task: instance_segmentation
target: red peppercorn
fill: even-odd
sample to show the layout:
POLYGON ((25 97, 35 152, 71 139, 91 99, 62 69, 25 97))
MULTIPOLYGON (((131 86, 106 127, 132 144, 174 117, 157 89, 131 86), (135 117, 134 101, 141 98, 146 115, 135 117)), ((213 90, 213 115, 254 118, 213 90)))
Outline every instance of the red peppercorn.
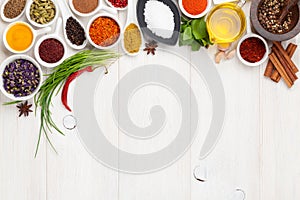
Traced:
POLYGON ((114 7, 119 8, 125 8, 127 6, 128 2, 128 0, 109 0, 109 1, 114 7))

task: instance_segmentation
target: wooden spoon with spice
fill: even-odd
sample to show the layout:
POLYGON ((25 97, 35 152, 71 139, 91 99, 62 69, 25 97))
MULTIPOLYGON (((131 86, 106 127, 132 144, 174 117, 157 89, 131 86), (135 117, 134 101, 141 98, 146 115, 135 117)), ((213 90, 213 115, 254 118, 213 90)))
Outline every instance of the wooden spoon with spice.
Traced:
POLYGON ((128 2, 127 9, 127 19, 124 28, 124 34, 122 38, 122 47, 125 53, 130 56, 135 56, 139 54, 142 48, 141 49, 143 42, 143 36, 140 28, 137 21, 135 7, 136 9, 136 7, 134 2, 129 0, 128 2))
POLYGON ((87 44, 87 42, 86 31, 83 25, 72 13, 65 1, 59 0, 57 2, 60 8, 62 14, 63 22, 63 30, 65 39, 67 44, 72 48, 78 50, 85 48, 87 44))

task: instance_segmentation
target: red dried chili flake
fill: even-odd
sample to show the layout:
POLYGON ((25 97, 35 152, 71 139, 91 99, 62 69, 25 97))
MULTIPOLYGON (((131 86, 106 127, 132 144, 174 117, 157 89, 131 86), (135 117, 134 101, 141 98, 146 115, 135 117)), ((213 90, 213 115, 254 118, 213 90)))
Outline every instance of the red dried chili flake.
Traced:
POLYGON ((251 37, 246 39, 241 43, 240 48, 241 49, 239 49, 241 57, 245 60, 251 63, 255 63, 260 61, 264 56, 266 52, 266 48, 264 42, 258 38, 256 37, 251 37))
POLYGON ((64 54, 64 47, 60 41, 56 39, 52 38, 50 38, 45 40, 40 44, 39 49, 39 55, 42 60, 47 63, 55 63, 62 59, 62 58, 64 54))
POLYGON ((125 8, 127 6, 128 2, 128 0, 109 0, 109 1, 114 7, 119 8, 125 8))

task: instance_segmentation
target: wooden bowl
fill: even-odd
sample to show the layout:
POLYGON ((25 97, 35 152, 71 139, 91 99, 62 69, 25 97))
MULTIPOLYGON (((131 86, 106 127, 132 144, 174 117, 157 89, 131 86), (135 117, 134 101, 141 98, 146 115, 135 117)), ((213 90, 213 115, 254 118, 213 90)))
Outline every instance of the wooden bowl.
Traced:
POLYGON ((292 23, 288 32, 281 34, 275 34, 270 32, 263 28, 258 19, 258 9, 263 1, 264 0, 257 0, 252 2, 250 10, 250 17, 252 25, 258 34, 267 39, 273 41, 283 41, 288 40, 296 36, 300 31, 300 23, 299 16, 300 10, 300 6, 299 2, 296 6, 293 7, 291 11, 293 12, 292 23))

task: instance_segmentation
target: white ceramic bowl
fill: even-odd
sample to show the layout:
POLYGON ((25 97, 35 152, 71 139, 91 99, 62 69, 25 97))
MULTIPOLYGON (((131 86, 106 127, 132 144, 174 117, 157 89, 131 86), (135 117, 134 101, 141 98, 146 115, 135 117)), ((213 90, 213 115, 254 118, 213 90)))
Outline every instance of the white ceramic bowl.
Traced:
POLYGON ((37 93, 41 86, 43 81, 43 73, 40 66, 39 65, 33 58, 27 55, 23 54, 18 54, 20 55, 13 55, 9 57, 2 62, 0 66, 0 89, 3 94, 10 99, 14 101, 20 100, 22 101, 27 100, 33 98, 36 93, 37 93), (20 97, 16 97, 12 94, 7 93, 3 85, 3 80, 2 75, 4 71, 6 66, 10 63, 18 59, 23 59, 27 60, 31 62, 38 68, 40 75, 40 81, 37 88, 35 89, 33 93, 28 96, 20 97))
POLYGON ((26 7, 27 1, 23 10, 17 17, 13 18, 9 18, 5 17, 4 12, 4 8, 7 3, 9 0, 6 0, 2 5, 0 10, 1 14, 0 14, 3 21, 11 23, 9 22, 12 22, 18 20, 24 13, 26 9, 26 7))
MULTIPOLYGON (((32 0, 27 0, 31 2, 27 2, 25 14, 28 21, 34 26, 40 28, 46 27, 52 25, 56 20, 58 16, 59 12, 59 8, 55 0, 52 0, 52 1, 55 6, 55 15, 53 19, 48 23, 44 24, 40 24, 32 20, 30 16, 30 8, 33 2, 32 0)), ((60 1, 62 0, 58 0, 60 1)))
POLYGON ((88 13, 82 13, 75 9, 74 5, 73 4, 73 0, 69 0, 69 5, 72 11, 73 12, 77 15, 81 17, 87 17, 91 16, 95 14, 99 11, 99 8, 101 4, 101 0, 98 0, 98 5, 92 12, 88 13))
POLYGON ((246 34, 239 42, 237 46, 237 55, 239 60, 244 64, 248 66, 252 66, 253 67, 258 66, 264 63, 268 58, 269 52, 269 48, 267 43, 265 39, 260 36, 256 34, 250 33, 251 34, 246 34), (243 59, 240 53, 240 47, 243 41, 244 41, 249 38, 253 38, 252 37, 260 39, 264 44, 265 46, 266 51, 264 56, 260 61, 253 63, 247 61, 243 59))
POLYGON ((205 10, 201 13, 197 15, 193 15, 189 13, 184 9, 182 1, 183 0, 179 0, 178 3, 179 3, 179 7, 182 13, 186 16, 190 18, 200 18, 206 15, 210 10, 212 4, 212 0, 207 0, 207 6, 205 10))
POLYGON ((62 38, 57 35, 53 34, 49 35, 46 35, 40 38, 37 42, 35 46, 34 51, 35 59, 43 66, 49 68, 53 68, 57 66, 63 62, 65 58, 66 52, 66 45, 63 40, 62 38), (39 53, 39 48, 42 42, 46 40, 47 39, 55 39, 59 41, 63 46, 64 50, 64 54, 60 60, 54 63, 48 63, 42 60, 39 53))
POLYGON ((7 26, 3 34, 3 42, 5 46, 10 52, 15 53, 24 53, 30 50, 34 44, 37 36, 51 31, 51 28, 49 27, 47 27, 43 29, 38 30, 34 30, 28 23, 20 21, 19 21, 11 23, 7 26), (33 37, 31 45, 26 49, 22 51, 17 51, 11 48, 8 43, 6 39, 6 36, 9 29, 16 24, 19 24, 17 23, 23 24, 29 28, 31 30, 33 37))
MULTIPOLYGON (((105 0, 107 4, 108 5, 112 8, 114 8, 114 9, 122 11, 127 9, 128 5, 128 3, 126 7, 122 8, 120 8, 113 6, 111 2, 108 1, 110 0, 105 0)), ((127 0, 130 1, 134 1, 132 0, 127 0)))
POLYGON ((66 46, 66 44, 63 39, 59 36, 59 32, 61 28, 62 23, 62 19, 59 17, 57 20, 56 28, 55 32, 49 35, 46 35, 42 37, 36 42, 34 50, 35 59, 43 66, 49 68, 53 68, 57 66, 63 62, 65 58, 67 49, 66 46), (39 48, 42 42, 46 40, 47 39, 55 39, 59 41, 62 45, 64 49, 64 53, 61 59, 58 61, 54 63, 48 63, 42 60, 39 53, 39 48))
POLYGON ((94 15, 101 10, 106 11, 112 14, 117 14, 117 10, 107 6, 103 5, 104 4, 101 0, 98 0, 98 5, 92 12, 88 13, 82 13, 75 9, 74 5, 73 4, 73 0, 68 0, 69 4, 70 9, 71 7, 72 12, 81 17, 89 17, 94 15))
POLYGON ((98 14, 91 18, 89 22, 88 23, 86 31, 87 31, 87 36, 88 40, 95 48, 100 49, 109 49, 115 46, 120 42, 122 34, 123 33, 120 21, 115 17, 113 15, 107 14, 98 14), (99 18, 100 17, 107 17, 112 19, 116 21, 116 22, 120 28, 120 33, 119 37, 116 41, 116 42, 109 46, 106 46, 106 47, 95 44, 92 40, 89 34, 89 31, 92 24, 97 18, 99 18))

